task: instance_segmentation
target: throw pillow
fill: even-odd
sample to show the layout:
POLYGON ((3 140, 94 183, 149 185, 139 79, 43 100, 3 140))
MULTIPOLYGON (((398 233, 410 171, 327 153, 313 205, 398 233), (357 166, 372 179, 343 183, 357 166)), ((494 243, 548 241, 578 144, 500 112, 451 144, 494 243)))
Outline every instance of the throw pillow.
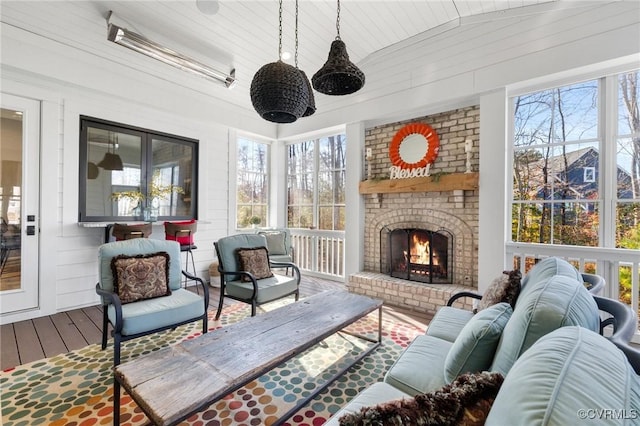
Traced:
POLYGON ((515 303, 520 293, 522 273, 518 270, 513 270, 511 271, 503 271, 502 275, 493 280, 489 287, 483 295, 482 298, 478 304, 477 311, 479 311, 497 303, 506 302, 510 304, 512 308, 515 308, 515 303))
POLYGON ((483 372, 472 374, 466 374, 459 377, 453 382, 436 391, 417 395, 413 398, 407 398, 391 401, 368 407, 364 407, 358 412, 343 415, 339 420, 340 426, 407 425, 483 425, 502 383, 504 379, 500 373, 483 372))
POLYGON ((285 236, 284 232, 261 232, 265 237, 267 241, 267 247, 270 255, 286 255, 287 253, 285 242, 285 236))
MULTIPOLYGON (((240 266, 240 270, 251 273, 256 279, 260 279, 272 277, 273 273, 271 271, 266 247, 258 247, 254 248, 240 248, 236 250, 238 257, 238 263, 240 266)), ((246 282, 250 282, 252 280, 244 274, 241 279, 246 282)))
POLYGON ((148 299, 171 295, 171 290, 169 284, 169 264, 170 258, 168 253, 164 252, 151 253, 151 254, 130 256, 124 255, 114 256, 111 261, 111 266, 114 282, 114 291, 119 297, 122 304, 132 303, 139 300, 148 299))
POLYGON ((452 345, 445 360, 444 375, 446 381, 451 382, 462 373, 483 371, 490 368, 495 352, 504 329, 513 312, 509 303, 501 302, 483 310, 471 318, 462 329, 452 345))

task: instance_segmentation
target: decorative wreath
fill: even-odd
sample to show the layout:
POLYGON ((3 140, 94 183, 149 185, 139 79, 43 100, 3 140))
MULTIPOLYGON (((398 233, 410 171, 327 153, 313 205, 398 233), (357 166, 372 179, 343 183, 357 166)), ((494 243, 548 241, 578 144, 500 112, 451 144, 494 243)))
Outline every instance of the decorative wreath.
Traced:
POLYGON ((398 131, 393 138, 390 145, 389 154, 390 159, 393 165, 397 166, 403 169, 410 169, 424 167, 428 164, 433 164, 439 152, 439 139, 437 133, 431 126, 420 123, 412 123, 405 126, 398 131), (420 134, 425 138, 428 146, 426 154, 420 161, 413 163, 408 163, 403 160, 400 155, 400 147, 404 139, 411 134, 420 134))

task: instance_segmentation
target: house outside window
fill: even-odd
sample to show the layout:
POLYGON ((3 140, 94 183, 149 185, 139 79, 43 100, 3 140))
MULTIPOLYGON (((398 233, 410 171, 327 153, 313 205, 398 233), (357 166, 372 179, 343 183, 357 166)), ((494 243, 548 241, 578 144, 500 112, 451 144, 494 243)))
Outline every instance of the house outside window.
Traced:
POLYGON ((596 167, 584 167, 583 172, 583 182, 588 183, 595 182, 596 180, 595 175, 596 177, 595 168, 596 167))
POLYGON ((291 144, 287 148, 288 157, 287 166, 287 181, 288 189, 287 212, 287 226, 293 228, 315 228, 323 230, 344 230, 345 220, 345 202, 346 134, 339 134, 291 144))
POLYGON ((237 140, 237 170, 236 193, 236 227, 240 229, 267 225, 269 192, 269 143, 251 140, 240 136, 237 140))
POLYGON ((514 98, 512 241, 539 243, 603 247, 639 248, 640 194, 638 187, 640 180, 640 121, 638 117, 638 71, 626 74, 588 81, 522 95, 514 98), (612 203, 616 205, 616 222, 600 223, 601 209, 612 203), (617 105, 610 101, 613 97, 604 94, 607 79, 611 79, 617 89, 617 105), (601 135, 608 135, 613 127, 616 131, 616 141, 608 141, 601 135), (614 156, 617 162, 608 164, 600 159, 614 156), (603 114, 604 111, 617 111, 617 114, 603 114), (602 117, 617 117, 615 122, 602 117), (616 191, 606 190, 615 187, 616 191))

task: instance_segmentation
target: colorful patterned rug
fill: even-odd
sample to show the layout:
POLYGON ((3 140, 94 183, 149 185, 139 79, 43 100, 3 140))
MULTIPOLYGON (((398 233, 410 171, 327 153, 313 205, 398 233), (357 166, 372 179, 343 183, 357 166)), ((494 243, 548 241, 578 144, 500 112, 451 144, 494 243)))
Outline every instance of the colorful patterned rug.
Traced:
MULTIPOLYGON (((113 412, 112 345, 102 352, 100 345, 91 345, 80 350, 23 365, 0 373, 2 424, 6 426, 39 425, 111 425, 113 412)), ((329 338, 183 422, 184 425, 269 425, 295 405, 295 401, 306 396, 360 352, 363 346, 369 343, 345 334, 338 334, 329 338)), ((290 418, 285 425, 315 426, 322 424, 361 390, 380 379, 405 347, 419 334, 424 333, 424 325, 414 322, 406 322, 386 309, 383 318, 383 345, 351 369, 290 418)), ((165 332, 125 342, 122 349, 122 362, 198 336, 199 322, 180 327, 172 332, 165 332)), ((148 425, 148 419, 124 391, 121 400, 121 425, 148 425)), ((249 317, 249 306, 238 303, 225 308, 219 321, 210 320, 210 331, 249 317)), ((377 311, 349 327, 349 331, 377 338, 377 311)), ((267 311, 276 308, 278 303, 266 307, 267 311)), ((237 348, 241 351, 251 348, 237 348)))

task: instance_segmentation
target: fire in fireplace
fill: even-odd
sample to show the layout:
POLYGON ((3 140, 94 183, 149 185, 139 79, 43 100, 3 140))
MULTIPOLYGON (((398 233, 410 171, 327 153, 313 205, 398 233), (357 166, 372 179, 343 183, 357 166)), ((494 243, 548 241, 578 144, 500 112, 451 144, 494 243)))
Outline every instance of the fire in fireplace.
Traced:
POLYGON ((452 283, 449 258, 452 251, 452 235, 446 230, 434 231, 423 229, 413 229, 401 228, 390 231, 388 235, 387 246, 388 251, 387 260, 388 271, 390 276, 415 281, 429 283, 452 283))

